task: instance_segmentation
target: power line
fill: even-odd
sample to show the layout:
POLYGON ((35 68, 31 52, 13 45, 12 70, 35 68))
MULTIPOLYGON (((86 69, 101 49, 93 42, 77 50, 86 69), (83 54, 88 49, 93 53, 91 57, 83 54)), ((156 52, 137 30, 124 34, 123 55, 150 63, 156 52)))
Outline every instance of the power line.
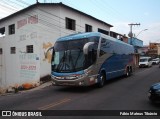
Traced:
POLYGON ((12 8, 7 6, 0 3, 0 7, 1 6, 5 9, 11 11, 18 11, 12 8))
MULTIPOLYGON (((8 6, 12 9, 19 10, 15 7, 17 6, 15 6, 12 4, 10 4, 10 1, 9 3, 3 0, 0 1, 6 5, 4 6, 8 6)), ((8 1, 9 1, 9 0, 8 0, 8 1)))
MULTIPOLYGON (((125 16, 123 12, 122 14, 119 10, 115 9, 119 7, 115 6, 117 7, 115 8, 112 6, 110 6, 112 5, 107 2, 109 1, 104 0, 100 0, 102 4, 104 7, 109 7, 109 8, 112 12, 114 14, 118 16, 118 18, 122 18, 122 19, 126 21, 127 20, 128 21, 132 21, 129 17, 125 16), (102 3, 102 2, 103 2, 104 3, 102 3), (106 6, 105 5, 106 3, 106 6)), ((120 19, 116 19, 118 20, 120 19)))
POLYGON ((108 8, 105 4, 104 6, 104 3, 101 5, 100 0, 96 1, 97 0, 94 0, 90 3, 94 3, 91 5, 95 6, 95 8, 99 10, 99 13, 103 14, 103 18, 106 20, 109 20, 110 18, 110 21, 115 20, 117 20, 116 15, 115 17, 114 13, 111 13, 113 12, 109 9, 108 8), (98 4, 99 2, 100 4, 98 4), (100 6, 99 7, 99 5, 100 5, 100 6), (110 17, 111 16, 113 17, 110 17))
POLYGON ((24 8, 24 6, 20 4, 18 4, 18 3, 11 0, 6 0, 9 1, 11 3, 12 3, 21 7, 24 8))
MULTIPOLYGON (((65 21, 65 19, 60 17, 61 16, 58 16, 49 12, 48 12, 45 10, 38 8, 36 8, 43 12, 49 14, 58 18, 65 21)), ((27 5, 31 5, 28 3, 23 1, 23 3, 22 0, 15 0, 27 5)), ((80 25, 76 23, 76 26, 78 26, 82 28, 86 28, 84 27, 83 27, 80 25)), ((52 17, 52 19, 53 19, 53 18, 52 17)), ((54 20, 55 20, 55 19, 54 18, 54 20)), ((59 21, 58 20, 58 22, 59 22, 59 21)))
POLYGON ((27 5, 25 6, 29 6, 32 5, 22 0, 15 0, 21 3, 27 5))
MULTIPOLYGON (((54 28, 55 29, 56 28, 57 30, 64 29, 66 30, 66 29, 60 26, 58 26, 57 24, 54 24, 47 21, 41 18, 39 18, 39 21, 41 21, 39 23, 48 27, 51 28, 51 29, 54 28), (59 28, 59 29, 57 29, 57 28, 59 28), (55 27, 55 26, 57 26, 55 27), (56 27, 58 27, 56 28, 56 27)), ((61 32, 65 33, 65 34, 71 34, 66 32, 62 31, 61 32)), ((25 14, 29 16, 33 16, 29 14, 25 14)), ((46 13, 49 13, 44 11, 44 10, 41 10, 44 11, 46 13)), ((73 32, 76 32, 76 31, 73 31, 73 32)), ((58 16, 56 16, 57 18, 58 16)), ((58 20, 57 22, 59 22, 58 20)), ((54 20, 55 21, 55 19, 54 20)), ((36 14, 37 14, 37 13, 36 14)), ((53 14, 52 14, 53 15, 53 14)), ((55 16, 55 15, 54 16, 55 16)), ((45 17, 44 17, 45 18, 45 17)), ((60 18, 60 17, 59 17, 60 18)), ((61 23, 60 23, 61 24, 61 23)))
MULTIPOLYGON (((38 13, 33 10, 33 12, 37 13, 35 14, 40 14, 41 15, 41 19, 39 16, 38 20, 39 18, 39 23, 52 29, 53 28, 59 30, 63 29, 66 30, 65 28, 60 25, 62 25, 66 26, 64 25, 66 24, 60 21, 62 20, 66 21, 64 20, 66 19, 62 18, 61 17, 46 11, 46 10, 41 9, 37 7, 37 9, 45 13, 46 14, 48 14, 48 16, 40 13, 41 12, 38 13), (52 23, 48 21, 50 21, 53 20, 55 22, 53 23, 52 21, 52 23), (59 25, 55 24, 56 21, 57 23, 61 24, 59 25), (59 19, 60 20, 54 19, 54 18, 54 17, 59 19), (51 20, 47 20, 47 19, 51 19, 51 20)), ((26 5, 30 5, 30 4, 25 2, 21 0, 15 0, 21 3, 26 5)), ((82 25, 77 24, 75 25, 81 28, 85 28, 86 27, 82 27, 82 25)), ((63 32, 65 31, 60 31, 66 34, 70 34, 71 33, 63 32)), ((79 31, 84 31, 81 29, 75 28, 79 31)), ((25 13, 24 15, 32 16, 33 15, 27 14, 25 13)), ((77 31, 73 31, 71 32, 75 32, 77 31)), ((17 4, 17 5, 21 6, 18 4, 17 4)))

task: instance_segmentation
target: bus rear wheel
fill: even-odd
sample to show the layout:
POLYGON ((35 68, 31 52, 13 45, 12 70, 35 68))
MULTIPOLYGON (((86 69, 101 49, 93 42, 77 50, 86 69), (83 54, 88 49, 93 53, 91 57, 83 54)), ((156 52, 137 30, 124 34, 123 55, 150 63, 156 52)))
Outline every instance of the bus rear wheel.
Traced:
POLYGON ((132 73, 132 68, 131 67, 127 67, 126 72, 126 77, 129 77, 132 73))

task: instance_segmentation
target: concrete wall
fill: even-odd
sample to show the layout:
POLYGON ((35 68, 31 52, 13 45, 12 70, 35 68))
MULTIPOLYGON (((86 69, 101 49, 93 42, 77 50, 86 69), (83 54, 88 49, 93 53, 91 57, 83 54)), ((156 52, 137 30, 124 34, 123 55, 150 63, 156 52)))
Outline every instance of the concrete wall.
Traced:
POLYGON ((0 87, 2 93, 5 88, 17 87, 23 84, 28 83, 35 84, 33 85, 39 84, 39 80, 40 76, 39 77, 40 67, 40 52, 39 47, 40 45, 38 41, 38 21, 37 17, 38 17, 37 11, 29 11, 22 14, 17 15, 11 18, 0 23, 0 27, 5 27, 5 37, 1 37, 0 40, 0 46, 3 50, 3 54, 1 56, 2 65, 1 68, 2 74, 0 79, 1 79, 0 87), (7 27, 12 24, 15 24, 15 34, 8 35, 9 28, 7 27), (26 46, 29 45, 33 45, 34 52, 32 53, 27 53, 26 50, 26 46), (15 54, 11 54, 11 47, 15 47, 17 49, 16 50, 15 54))

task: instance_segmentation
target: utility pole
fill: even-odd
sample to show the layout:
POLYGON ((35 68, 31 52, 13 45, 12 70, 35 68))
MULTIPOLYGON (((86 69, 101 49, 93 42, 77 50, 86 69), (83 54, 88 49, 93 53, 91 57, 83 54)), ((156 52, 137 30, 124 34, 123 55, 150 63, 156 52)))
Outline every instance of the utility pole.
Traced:
POLYGON ((130 31, 128 35, 131 39, 131 46, 132 44, 132 39, 133 35, 132 30, 132 26, 140 26, 140 22, 139 24, 137 23, 136 23, 127 24, 130 26, 130 31))
MULTIPOLYGON (((127 25, 131 26, 130 27, 130 31, 128 35, 130 38, 130 44, 133 45, 134 49, 134 53, 136 53, 137 52, 135 46, 134 46, 132 38, 133 36, 132 30, 132 26, 139 26, 141 24, 139 23, 140 24, 134 23, 136 24, 132 23, 127 25)), ((139 60, 136 59, 139 59, 139 55, 137 58, 137 55, 134 55, 135 61, 135 67, 137 65, 139 60)))

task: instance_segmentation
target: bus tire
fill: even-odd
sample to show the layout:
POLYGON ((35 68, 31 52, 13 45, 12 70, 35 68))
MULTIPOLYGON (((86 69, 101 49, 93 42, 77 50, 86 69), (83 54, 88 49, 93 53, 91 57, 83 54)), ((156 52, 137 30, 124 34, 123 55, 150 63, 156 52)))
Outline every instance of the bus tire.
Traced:
POLYGON ((100 79, 97 85, 100 89, 101 88, 103 87, 105 83, 106 77, 104 72, 103 71, 100 75, 100 79))
POLYGON ((129 76, 131 76, 133 72, 132 66, 130 66, 129 69, 129 76))
POLYGON ((128 77, 130 76, 130 72, 129 67, 127 67, 125 76, 128 77))

